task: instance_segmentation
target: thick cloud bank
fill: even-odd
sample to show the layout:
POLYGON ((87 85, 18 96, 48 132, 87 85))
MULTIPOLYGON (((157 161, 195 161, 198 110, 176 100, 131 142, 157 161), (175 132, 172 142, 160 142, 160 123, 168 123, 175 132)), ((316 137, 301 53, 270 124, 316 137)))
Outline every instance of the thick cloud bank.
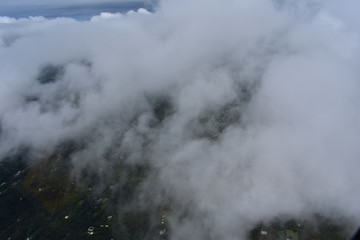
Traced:
POLYGON ((341 216, 359 219, 360 148, 359 31, 356 13, 357 1, 348 1, 346 8, 341 1, 309 1, 219 0, 193 0, 175 1, 162 1, 154 14, 143 10, 126 14, 103 14, 85 22, 62 18, 48 20, 40 17, 17 20, 5 17, 0 18, 0 153, 4 156, 24 145, 39 155, 50 153, 59 143, 72 139, 83 143, 83 148, 71 156, 75 173, 90 168, 103 178, 106 185, 106 175, 117 162, 148 165, 151 171, 138 196, 143 205, 170 200, 176 206, 168 219, 173 227, 171 239, 244 239, 247 231, 260 221, 269 221, 275 217, 285 215, 304 217, 315 212, 332 217, 341 216))

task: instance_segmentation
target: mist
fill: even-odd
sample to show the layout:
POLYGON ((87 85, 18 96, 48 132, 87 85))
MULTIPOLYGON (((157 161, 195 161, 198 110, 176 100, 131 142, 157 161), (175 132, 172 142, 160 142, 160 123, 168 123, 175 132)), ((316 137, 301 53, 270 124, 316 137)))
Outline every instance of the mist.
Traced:
POLYGON ((21 18, 0 17, 0 156, 4 158, 24 147, 31 150, 32 161, 50 154, 63 142, 71 140, 81 143, 81 147, 69 157, 74 178, 78 179, 82 171, 90 171, 99 176, 99 188, 111 184, 108 176, 115 164, 144 165, 150 169, 146 179, 139 190, 136 205, 142 208, 170 202, 175 206, 168 219, 172 230, 170 239, 246 239, 246 233, 260 222, 269 222, 280 216, 310 218, 315 212, 333 218, 347 217, 359 223, 360 210, 358 185, 360 181, 359 168, 360 99, 359 82, 359 29, 356 1, 308 1, 230 0, 225 3, 217 0, 162 0, 152 13, 144 9, 123 13, 103 13, 86 21, 64 18, 49 19, 42 17, 21 18))

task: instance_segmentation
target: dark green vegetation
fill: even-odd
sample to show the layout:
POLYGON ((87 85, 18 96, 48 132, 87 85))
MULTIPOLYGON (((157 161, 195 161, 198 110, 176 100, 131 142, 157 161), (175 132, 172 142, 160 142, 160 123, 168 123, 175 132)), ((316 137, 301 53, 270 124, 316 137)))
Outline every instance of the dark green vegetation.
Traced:
MULTIPOLYGON (((8 159, 1 162, 0 171, 1 180, 0 189, 0 239, 22 240, 27 239, 48 240, 65 239, 69 240, 88 239, 106 240, 115 239, 166 239, 168 229, 163 210, 151 211, 137 209, 130 207, 137 185, 142 181, 145 170, 139 167, 124 167, 123 171, 127 172, 125 180, 121 186, 113 190, 109 187, 97 192, 90 182, 85 185, 80 185, 73 181, 70 175, 71 163, 63 158, 67 156, 68 146, 49 157, 34 162, 29 166, 25 164, 24 153, 8 159)), ((119 178, 122 173, 119 170, 119 178)))
POLYGON ((37 78, 37 81, 42 84, 47 84, 56 82, 57 80, 63 76, 64 72, 64 67, 62 66, 57 66, 50 64, 48 64, 42 68, 37 78))
POLYGON ((348 234, 345 230, 350 228, 351 222, 344 220, 335 222, 334 220, 318 215, 314 215, 313 219, 310 221, 301 220, 303 221, 297 221, 293 219, 286 221, 278 219, 274 221, 270 224, 261 224, 254 229, 250 232, 249 237, 252 240, 344 240, 349 239, 348 234))

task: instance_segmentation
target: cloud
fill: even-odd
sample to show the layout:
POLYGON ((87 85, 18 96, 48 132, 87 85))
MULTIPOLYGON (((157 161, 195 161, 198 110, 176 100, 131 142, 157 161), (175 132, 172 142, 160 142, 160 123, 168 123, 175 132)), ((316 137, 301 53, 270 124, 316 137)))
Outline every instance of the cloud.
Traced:
MULTIPOLYGON (((65 18, 0 19, 0 106, 1 140, 0 151, 3 157, 20 146, 28 146, 36 153, 51 152, 62 142, 72 138, 86 145, 72 156, 75 174, 86 168, 104 177, 117 162, 148 165, 151 170, 139 194, 147 197, 143 204, 150 205, 170 199, 178 208, 168 216, 173 227, 171 239, 243 239, 247 231, 260 221, 268 221, 280 215, 306 217, 315 212, 332 217, 339 215, 359 220, 358 190, 359 144, 359 50, 357 21, 346 15, 347 7, 336 9, 337 2, 308 1, 304 4, 285 1, 236 0, 225 3, 215 0, 195 0, 175 1, 162 1, 155 13, 142 10, 126 14, 105 13, 83 22, 65 18)), ((102 184, 107 184, 105 176, 102 184)))

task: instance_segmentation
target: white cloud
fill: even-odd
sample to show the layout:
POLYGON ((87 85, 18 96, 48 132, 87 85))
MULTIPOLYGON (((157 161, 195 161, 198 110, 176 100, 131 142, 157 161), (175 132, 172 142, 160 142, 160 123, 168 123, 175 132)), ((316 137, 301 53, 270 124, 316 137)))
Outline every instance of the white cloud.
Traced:
POLYGON ((93 166, 95 172, 101 166, 106 169, 108 162, 102 161, 109 148, 116 148, 112 153, 126 153, 128 163, 147 161, 157 172, 147 184, 155 183, 149 192, 144 186, 144 194, 153 197, 158 189, 177 203, 180 211, 186 208, 190 211, 186 221, 181 221, 176 217, 181 214, 175 211, 169 220, 174 224, 172 239, 208 239, 208 234, 217 239, 237 239, 261 220, 267 221, 282 214, 303 217, 315 211, 333 217, 335 213, 359 220, 358 190, 359 144, 359 52, 357 23, 330 4, 318 2, 316 8, 311 5, 301 5, 301 13, 310 13, 299 16, 298 6, 274 7, 273 1, 253 0, 229 1, 225 4, 216 0, 195 0, 175 1, 163 1, 155 14, 142 10, 128 14, 115 14, 105 13, 83 22, 63 18, 48 20, 43 18, 18 20, 7 18, 0 18, 0 104, 1 140, 0 150, 2 155, 22 144, 27 144, 39 151, 51 151, 56 144, 68 138, 82 138, 89 146, 73 158, 75 170, 93 166))

